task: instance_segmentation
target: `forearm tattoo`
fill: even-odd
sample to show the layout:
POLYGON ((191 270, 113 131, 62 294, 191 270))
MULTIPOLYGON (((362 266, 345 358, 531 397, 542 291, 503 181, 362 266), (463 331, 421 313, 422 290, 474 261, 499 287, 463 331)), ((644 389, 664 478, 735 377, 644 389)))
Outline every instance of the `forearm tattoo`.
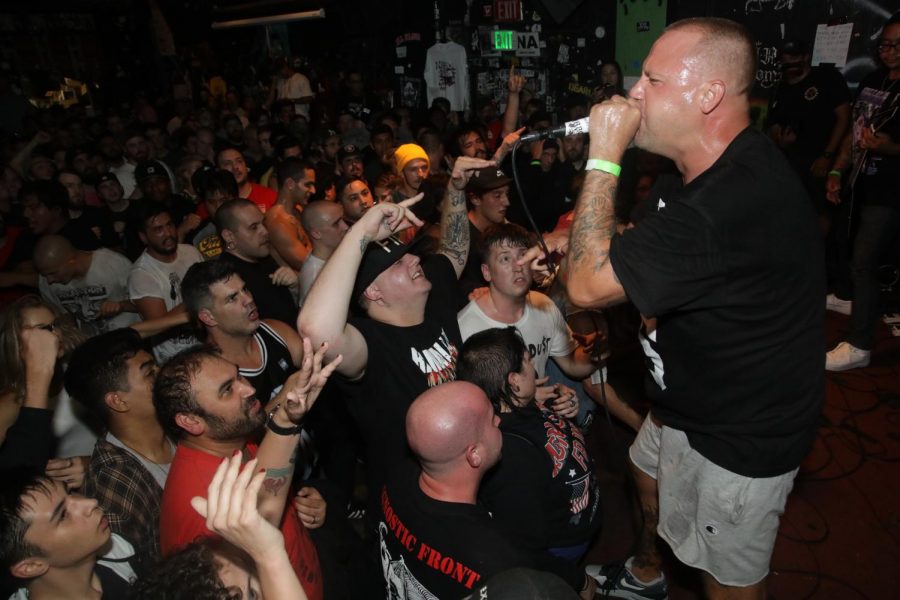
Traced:
POLYGON ((360 240, 360 250, 361 254, 364 254, 371 240, 370 236, 364 235, 360 240))
POLYGON ((597 171, 590 171, 585 178, 582 191, 577 203, 570 236, 568 255, 571 266, 587 274, 599 272, 608 260, 609 252, 609 241, 616 231, 616 223, 613 205, 617 186, 617 178, 610 174, 597 171))
POLYGON ((282 468, 272 468, 266 469, 266 476, 263 482, 263 489, 272 495, 277 495, 281 489, 285 486, 293 472, 293 467, 286 467, 282 468))
POLYGON ((460 265, 465 265, 469 248, 469 227, 465 209, 465 193, 449 186, 445 198, 441 223, 441 243, 440 252, 460 265))

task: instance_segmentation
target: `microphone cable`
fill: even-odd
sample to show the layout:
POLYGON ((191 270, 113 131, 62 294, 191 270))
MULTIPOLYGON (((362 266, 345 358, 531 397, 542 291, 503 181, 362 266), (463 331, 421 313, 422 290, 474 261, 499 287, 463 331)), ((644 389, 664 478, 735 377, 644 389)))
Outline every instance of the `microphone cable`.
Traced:
POLYGON ((517 167, 517 152, 522 142, 521 138, 515 142, 512 148, 510 156, 512 165, 513 179, 516 186, 520 204, 532 230, 537 237, 538 243, 545 255, 545 261, 548 267, 550 274, 547 279, 549 283, 556 277, 558 266, 551 257, 551 253, 544 239, 543 233, 539 229, 535 221, 526 201, 519 177, 517 167))

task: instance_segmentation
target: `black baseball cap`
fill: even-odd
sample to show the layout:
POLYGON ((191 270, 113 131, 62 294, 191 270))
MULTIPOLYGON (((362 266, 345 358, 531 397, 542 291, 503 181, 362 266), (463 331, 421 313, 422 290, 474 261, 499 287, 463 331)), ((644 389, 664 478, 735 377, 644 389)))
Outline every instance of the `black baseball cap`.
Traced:
POLYGON ((381 241, 369 243, 360 263, 353 289, 353 300, 358 299, 366 289, 378 276, 406 254, 422 247, 422 242, 428 239, 428 235, 424 231, 420 231, 409 243, 403 243, 397 235, 393 235, 381 241))
POLYGON ((499 167, 494 166, 487 167, 474 171, 466 187, 466 191, 472 192, 478 194, 486 192, 509 184, 512 180, 499 167))
POLYGON ((135 178, 138 183, 153 177, 164 177, 168 178, 168 172, 162 162, 155 160, 151 160, 140 163, 135 170, 135 178))
POLYGON ((106 172, 100 174, 97 178, 96 184, 99 186, 100 185, 107 182, 112 181, 116 182, 121 184, 118 178, 114 173, 110 172, 106 172))
POLYGON ((342 162, 344 159, 355 156, 362 156, 362 153, 356 145, 352 144, 346 144, 340 148, 337 154, 337 158, 339 162, 342 162))

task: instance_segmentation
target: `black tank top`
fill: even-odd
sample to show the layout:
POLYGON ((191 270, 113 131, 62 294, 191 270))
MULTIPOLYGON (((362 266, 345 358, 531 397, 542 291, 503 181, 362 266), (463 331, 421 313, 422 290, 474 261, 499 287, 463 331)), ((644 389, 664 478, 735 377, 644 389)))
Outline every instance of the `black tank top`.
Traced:
POLYGON ((240 368, 239 372, 255 387, 258 399, 264 405, 279 392, 285 380, 295 369, 291 355, 286 342, 275 330, 262 321, 254 336, 255 340, 260 348, 261 364, 259 368, 253 369, 240 368))

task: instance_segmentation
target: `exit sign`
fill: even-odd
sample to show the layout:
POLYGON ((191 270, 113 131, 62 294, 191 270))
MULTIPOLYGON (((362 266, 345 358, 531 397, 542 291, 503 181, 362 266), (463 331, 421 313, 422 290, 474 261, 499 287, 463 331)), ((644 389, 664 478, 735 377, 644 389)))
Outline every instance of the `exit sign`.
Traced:
POLYGON ((522 8, 520 0, 494 0, 493 5, 493 17, 495 22, 517 22, 522 20, 522 8))
POLYGON ((496 50, 511 50, 515 49, 515 39, 513 31, 503 30, 498 30, 493 32, 493 48, 496 50))

